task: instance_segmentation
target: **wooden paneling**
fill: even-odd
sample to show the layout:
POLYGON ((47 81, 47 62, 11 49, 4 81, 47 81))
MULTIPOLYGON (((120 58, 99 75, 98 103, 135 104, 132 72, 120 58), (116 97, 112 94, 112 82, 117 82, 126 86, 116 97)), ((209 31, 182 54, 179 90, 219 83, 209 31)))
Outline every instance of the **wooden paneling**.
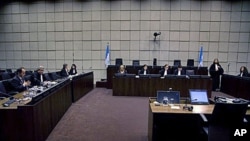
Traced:
POLYGON ((248 100, 250 100, 250 94, 249 96, 250 88, 250 77, 242 77, 230 75, 224 74, 221 79, 221 90, 222 92, 232 96, 234 97, 241 98, 248 100))
POLYGON ((171 89, 175 91, 180 91, 181 97, 188 97, 189 95, 189 89, 205 89, 208 91, 208 95, 209 99, 211 97, 212 85, 212 79, 208 77, 204 78, 200 77, 193 78, 179 77, 159 78, 137 78, 119 77, 115 77, 117 78, 113 78, 113 95, 116 96, 140 96, 151 97, 155 97, 157 93, 157 90, 169 90, 169 88, 173 88, 171 89))
MULTIPOLYGON (((107 69, 107 87, 108 89, 112 89, 113 88, 113 84, 112 79, 114 76, 114 74, 118 72, 119 67, 114 65, 109 65, 107 69)), ((198 75, 208 75, 208 71, 207 67, 191 67, 183 66, 184 71, 185 70, 189 69, 194 70, 195 74, 198 75)), ((127 73, 134 74, 138 75, 138 70, 142 69, 143 66, 126 66, 127 73)), ((148 66, 148 68, 151 74, 158 74, 159 72, 162 68, 162 66, 148 66)), ((170 67, 171 72, 173 73, 176 68, 177 67, 170 67)))

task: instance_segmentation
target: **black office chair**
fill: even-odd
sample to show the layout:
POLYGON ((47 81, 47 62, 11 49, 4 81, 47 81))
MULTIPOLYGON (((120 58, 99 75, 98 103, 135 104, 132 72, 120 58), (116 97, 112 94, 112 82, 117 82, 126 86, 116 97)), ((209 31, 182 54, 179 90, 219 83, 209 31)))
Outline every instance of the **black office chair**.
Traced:
POLYGON ((140 61, 138 60, 133 60, 132 63, 133 66, 139 66, 140 65, 140 61))
POLYGON ((52 80, 56 80, 61 78, 61 76, 59 76, 56 72, 52 72, 51 74, 50 72, 50 77, 52 80))
POLYGON ((174 64, 172 65, 175 67, 179 67, 177 66, 181 65, 181 60, 174 60, 174 64))
POLYGON ((116 58, 115 63, 116 67, 117 66, 123 65, 123 61, 122 58, 116 58))
POLYGON ((7 72, 3 72, 2 75, 2 80, 10 79, 11 77, 11 75, 7 72))
MULTIPOLYGON (((0 97, 9 97, 10 95, 14 95, 18 93, 17 91, 9 90, 9 92, 6 90, 6 86, 11 84, 8 82, 10 81, 6 80, 4 81, 0 81, 0 97)), ((8 88, 11 89, 13 88, 8 88)), ((9 87, 11 87, 10 85, 9 87)))
POLYGON ((47 81, 52 81, 52 80, 48 73, 44 73, 44 75, 47 81))
POLYGON ((244 118, 247 110, 248 104, 248 102, 244 101, 243 101, 239 103, 234 103, 216 102, 211 116, 207 121, 207 117, 202 114, 200 114, 203 120, 208 125, 203 128, 207 136, 208 140, 209 141, 216 141, 214 140, 223 141, 230 141, 234 138, 235 129, 240 129, 244 128, 244 118))
POLYGON ((187 66, 189 67, 193 67, 194 65, 194 59, 187 59, 187 66))
POLYGON ((12 69, 6 69, 6 72, 11 73, 12 73, 12 69))

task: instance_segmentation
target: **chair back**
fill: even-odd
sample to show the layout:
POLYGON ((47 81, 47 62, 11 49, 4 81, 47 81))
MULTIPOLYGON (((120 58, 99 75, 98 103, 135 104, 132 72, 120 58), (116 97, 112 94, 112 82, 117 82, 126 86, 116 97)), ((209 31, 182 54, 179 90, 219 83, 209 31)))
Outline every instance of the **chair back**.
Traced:
POLYGON ((174 60, 174 62, 173 66, 177 67, 177 66, 181 65, 181 60, 174 60))
POLYGON ((140 65, 140 61, 138 60, 133 60, 132 63, 133 66, 139 66, 140 65))
POLYGON ((1 93, 6 93, 6 90, 1 80, 0 82, 0 93, 3 92, 1 93))
POLYGON ((122 58, 116 58, 115 63, 116 67, 117 66, 123 65, 123 61, 122 58))
POLYGON ((219 102, 220 103, 215 103, 215 106, 212 114, 210 119, 207 121, 209 121, 208 132, 208 141, 216 141, 214 140, 223 141, 231 141, 234 137, 235 139, 234 134, 235 130, 238 129, 244 128, 244 117, 246 113, 248 104, 248 102, 235 103, 231 103, 219 102))
POLYGON ((209 122, 210 122, 210 124, 226 126, 236 126, 242 123, 247 110, 248 104, 248 102, 234 103, 216 102, 215 105, 211 118, 209 122))
POLYGON ((3 72, 2 75, 2 80, 10 79, 11 77, 9 73, 7 72, 3 72))
POLYGON ((52 80, 49 75, 48 73, 44 73, 44 75, 47 81, 51 81, 52 80))
POLYGON ((193 67, 194 65, 194 59, 188 59, 187 62, 187 66, 193 67))

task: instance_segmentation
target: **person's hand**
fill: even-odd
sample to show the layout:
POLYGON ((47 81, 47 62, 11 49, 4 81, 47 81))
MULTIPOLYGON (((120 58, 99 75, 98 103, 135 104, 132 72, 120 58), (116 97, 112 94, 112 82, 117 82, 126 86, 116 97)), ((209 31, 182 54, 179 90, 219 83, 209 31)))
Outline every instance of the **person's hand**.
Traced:
POLYGON ((24 82, 24 86, 30 86, 31 82, 28 80, 24 82))

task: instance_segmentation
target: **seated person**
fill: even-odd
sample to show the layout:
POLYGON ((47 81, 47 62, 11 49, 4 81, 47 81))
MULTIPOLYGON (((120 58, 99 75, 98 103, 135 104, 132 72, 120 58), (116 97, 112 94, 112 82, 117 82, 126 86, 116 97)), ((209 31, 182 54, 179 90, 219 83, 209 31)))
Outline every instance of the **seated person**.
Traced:
POLYGON ((143 69, 139 71, 139 75, 142 74, 140 75, 145 75, 150 74, 150 73, 146 64, 144 64, 143 69))
POLYGON ((118 72, 118 73, 122 74, 126 74, 127 72, 124 65, 120 65, 118 72))
POLYGON ((43 85, 43 82, 46 81, 46 78, 43 73, 44 71, 44 67, 43 66, 39 66, 37 70, 33 73, 33 79, 34 79, 32 83, 34 83, 31 85, 39 85, 37 86, 43 85))
POLYGON ((178 65, 178 67, 174 72, 175 75, 185 75, 185 71, 183 70, 181 65, 178 65))
POLYGON ((171 70, 169 68, 168 64, 165 64, 163 69, 162 69, 158 72, 162 75, 160 76, 163 77, 169 74, 171 74, 171 70))
POLYGON ((240 69, 240 74, 237 76, 244 77, 248 77, 248 71, 246 67, 245 66, 241 66, 240 69))
POLYGON ((63 77, 68 77, 69 76, 68 65, 69 64, 63 64, 63 67, 60 72, 60 76, 63 77))
POLYGON ((16 91, 21 92, 27 90, 31 83, 29 80, 25 81, 24 78, 26 70, 25 71, 24 67, 20 67, 22 68, 18 68, 16 72, 16 76, 10 81, 12 82, 10 82, 12 86, 16 91))
POLYGON ((73 63, 69 72, 70 75, 76 75, 77 74, 76 65, 74 64, 73 63))

